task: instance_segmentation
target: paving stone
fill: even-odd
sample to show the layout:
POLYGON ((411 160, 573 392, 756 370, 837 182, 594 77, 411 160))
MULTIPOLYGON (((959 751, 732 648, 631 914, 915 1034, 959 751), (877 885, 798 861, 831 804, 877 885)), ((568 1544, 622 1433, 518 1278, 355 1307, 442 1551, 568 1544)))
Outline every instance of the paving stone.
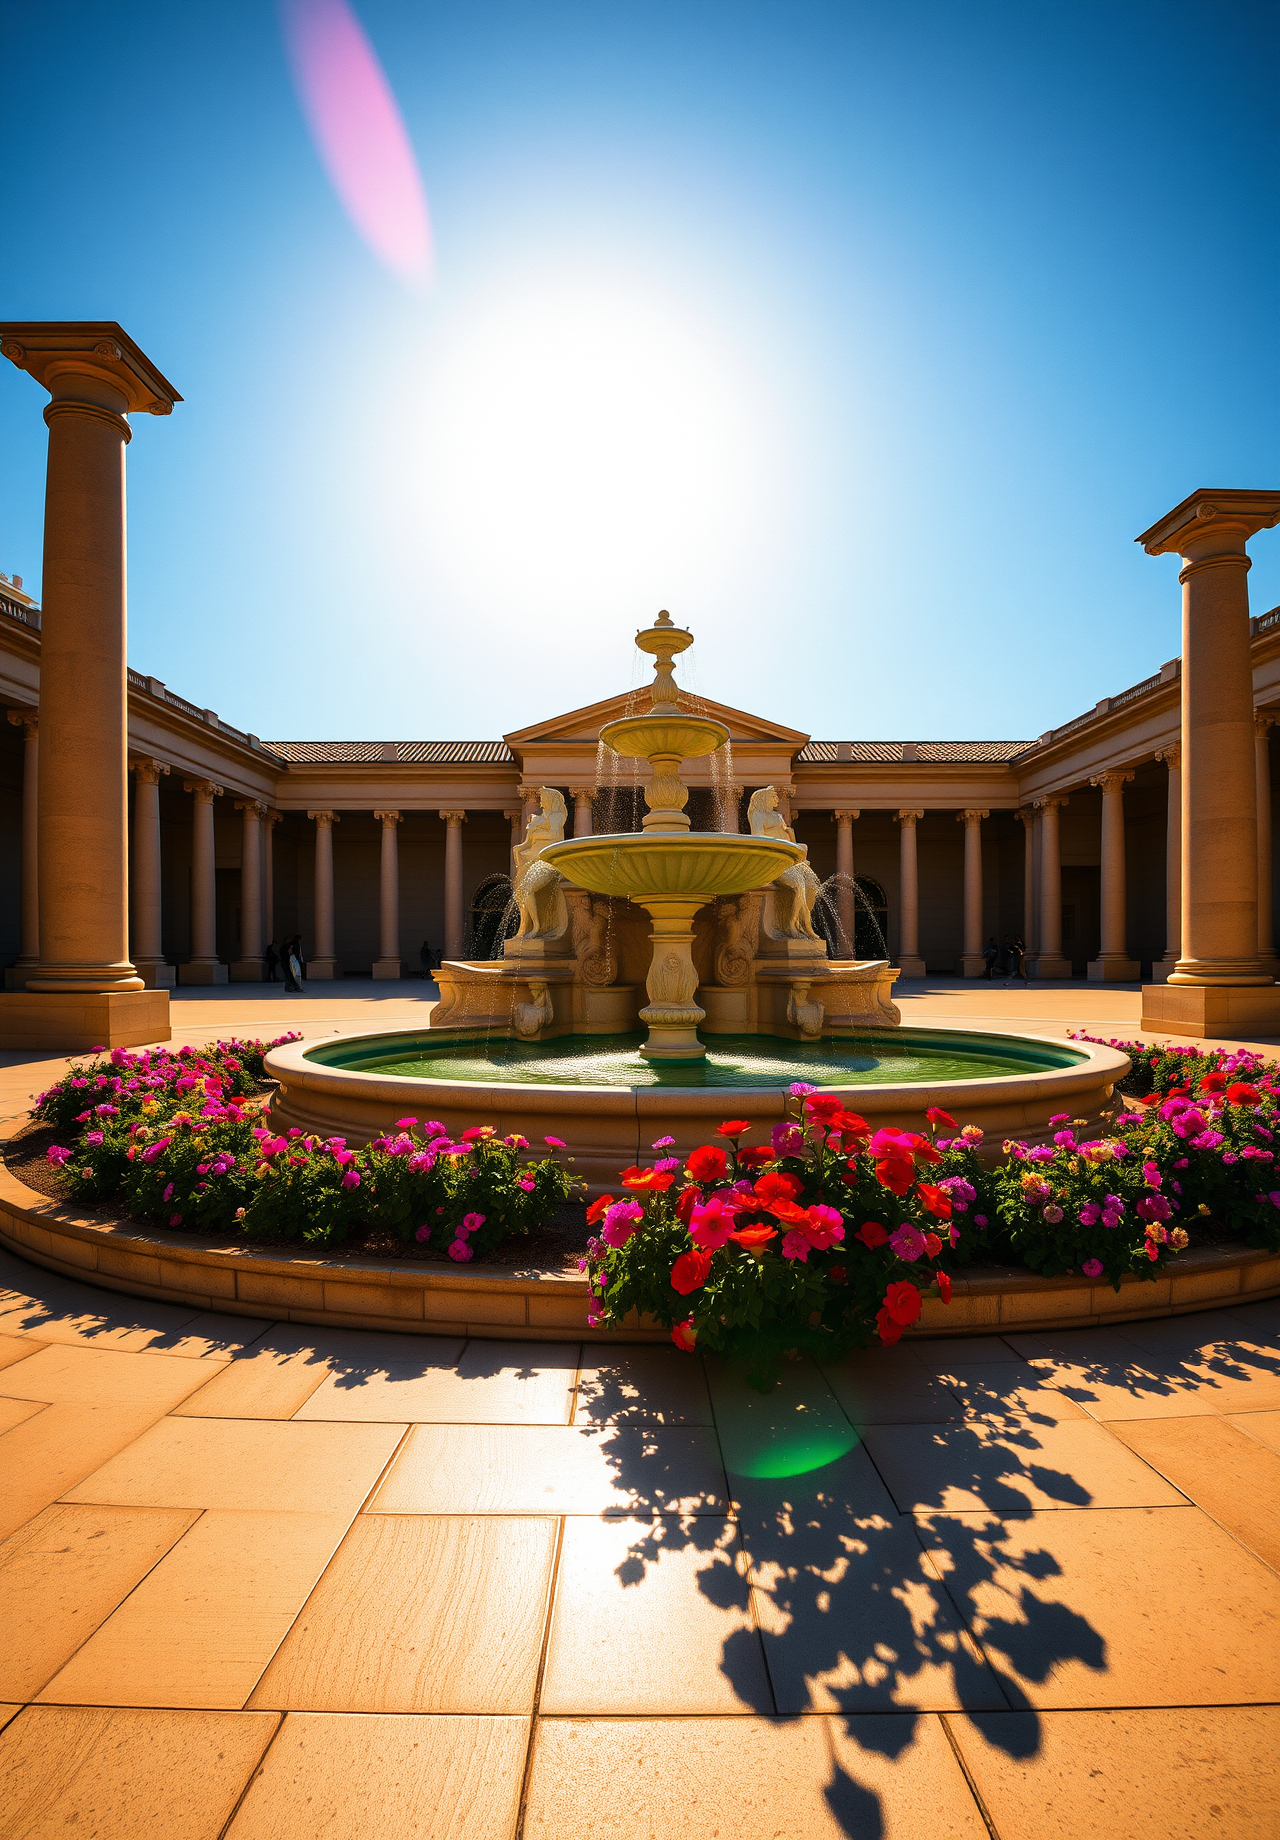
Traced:
POLYGON ((428 1840, 510 1840, 515 1831, 529 1730, 529 1718, 289 1713, 228 1832, 227 1840, 428 1840))
POLYGON ((12 1365, 31 1356, 46 1344, 34 1338, 22 1335, 2 1334, 0 1338, 0 1370, 6 1369, 12 1365))
POLYGON ((612 1515, 705 1513, 723 1517, 728 1509, 727 1490, 714 1433, 701 1427, 455 1426, 416 1425, 369 1505, 371 1513, 607 1514, 612 1515))
POLYGON ((595 1347, 584 1350, 573 1420, 574 1424, 681 1424, 712 1425, 713 1419, 707 1386, 701 1362, 673 1349, 639 1345, 601 1354, 595 1347))
POLYGON ((865 1429, 865 1444, 902 1512, 919 1514, 937 1511, 960 1513, 985 1508, 1000 1511, 1178 1505, 1186 1498, 1101 1426, 1085 1419, 1037 1426, 1025 1421, 996 1427, 977 1420, 958 1426, 902 1426, 865 1429))
POLYGON ((122 1405, 153 1408, 158 1416, 172 1409, 201 1385, 205 1376, 198 1361, 156 1354, 141 1361, 135 1354, 81 1345, 47 1346, 28 1360, 0 1375, 0 1392, 11 1397, 55 1403, 74 1402, 96 1405, 122 1405))
POLYGON ((1280 1411, 1245 1412, 1229 1415, 1228 1422, 1266 1445, 1271 1449, 1280 1452, 1280 1411))
POLYGON ((41 1701, 74 1704, 232 1709, 243 1706, 347 1530, 351 1517, 340 1514, 245 1512, 207 1510, 42 1691, 41 1701))
POLYGON ((94 1346, 137 1351, 165 1338, 175 1339, 201 1314, 190 1307, 143 1300, 97 1288, 30 1265, 0 1248, 0 1335, 31 1335, 42 1342, 87 1343, 94 1346))
POLYGON ((217 1840, 278 1725, 274 1715, 49 1707, 28 1707, 0 1732, 0 1840, 65 1840, 69 1832, 91 1840, 217 1840))
POLYGON ((897 1346, 907 1346, 916 1359, 929 1371, 946 1375, 960 1367, 987 1366, 994 1364, 1015 1365, 1024 1363, 1024 1357, 1017 1353, 1003 1337, 995 1335, 967 1335, 931 1340, 914 1340, 897 1346))
POLYGON ((991 1363, 959 1364, 939 1376, 960 1402, 965 1418, 981 1418, 999 1423, 1027 1420, 1034 1424, 1087 1419, 1090 1415, 1061 1389, 1047 1383, 1043 1371, 1026 1363, 991 1363))
POLYGON ((543 1719, 538 1722, 524 1829, 524 1840, 758 1840, 985 1840, 989 1834, 938 1719, 890 1714, 875 1718, 781 1720, 762 1718, 543 1719))
POLYGON ((733 1524, 708 1517, 648 1521, 570 1517, 565 1524, 540 1704, 542 1714, 707 1714, 775 1710, 757 1632, 753 1624, 748 1583, 733 1524))
POLYGON ((1011 1712, 950 1717, 950 1728, 1001 1840, 1096 1840, 1104 1834, 1125 1840, 1253 1840, 1280 1831, 1280 1780, 1274 1763, 1280 1746, 1280 1707, 1235 1707, 1177 1710, 1011 1712))
POLYGON ((1027 1514, 1022 1516, 936 1515, 919 1523, 923 1543, 995 1666, 1011 1704, 1041 1708, 1171 1706, 1260 1703, 1280 1699, 1280 1578, 1197 1508, 1189 1506, 1027 1514))
POLYGON ((99 1406, 69 1403, 46 1406, 0 1437, 0 1538, 10 1534, 155 1425, 157 1410, 132 1406, 99 1406))
POLYGON ((1114 1432, 1144 1460, 1275 1569, 1280 1570, 1280 1457, 1225 1418, 1197 1418, 1126 1421, 1113 1426, 1114 1432))
POLYGON ((0 1697, 30 1701, 192 1525, 196 1517, 191 1510, 58 1506, 47 1508, 0 1545, 0 1697))
POLYGON ((0 1436, 47 1408, 40 1401, 0 1397, 0 1436))
POLYGON ((324 1711, 524 1714, 531 1712, 545 1626, 557 1523, 550 1517, 359 1516, 252 1697, 252 1707, 324 1711))
POLYGON ((378 1478, 404 1432, 405 1426, 306 1424, 168 1417, 66 1494, 70 1500, 140 1505, 355 1514, 378 1478))
POLYGON ((378 1373, 345 1372, 328 1377, 295 1413, 299 1421, 320 1419, 433 1423, 568 1424, 578 1363, 577 1344, 563 1348, 545 1344, 476 1340, 469 1342, 459 1357, 443 1353, 434 1363, 407 1355, 401 1364, 378 1373))

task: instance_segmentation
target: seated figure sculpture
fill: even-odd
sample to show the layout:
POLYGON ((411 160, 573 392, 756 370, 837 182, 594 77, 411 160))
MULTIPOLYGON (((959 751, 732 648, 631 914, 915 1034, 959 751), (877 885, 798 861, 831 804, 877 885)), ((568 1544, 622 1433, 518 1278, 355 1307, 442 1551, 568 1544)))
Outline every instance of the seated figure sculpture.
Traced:
MULTIPOLYGON (((821 889, 821 882, 807 861, 800 861, 782 872, 769 886, 773 915, 765 920, 766 929, 781 937, 822 942, 812 924, 812 910, 821 889)), ((748 806, 749 829, 754 835, 784 838, 795 842, 794 831, 778 809, 779 795, 773 786, 757 789, 748 806)))
POLYGON ((568 912, 559 872, 540 859, 544 848, 563 839, 567 815, 566 801, 558 790, 544 787, 539 790, 540 810, 529 819, 524 837, 514 850, 514 892, 520 923, 515 937, 506 943, 509 955, 518 955, 525 943, 563 937, 568 927, 568 912))

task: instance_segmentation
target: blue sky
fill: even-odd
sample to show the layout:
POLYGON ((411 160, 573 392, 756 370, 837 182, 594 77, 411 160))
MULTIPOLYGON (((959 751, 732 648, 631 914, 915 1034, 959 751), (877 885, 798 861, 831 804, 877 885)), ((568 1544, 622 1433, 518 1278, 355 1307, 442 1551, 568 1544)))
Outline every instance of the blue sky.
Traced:
MULTIPOLYGON (((778 3, 353 0, 402 108, 435 225, 437 283, 424 299, 378 264, 346 217, 308 137, 270 1, 3 0, 6 318, 118 318, 187 398, 168 421, 138 417, 129 453, 130 661, 265 738, 485 737, 615 692, 644 674, 629 636, 665 605, 699 637, 684 676, 701 692, 825 737, 1030 737, 1142 677, 1179 650, 1177 563, 1146 558, 1131 539, 1196 485, 1280 486, 1277 356, 1280 11, 1261 0, 778 3)), ((7 363, 0 368, 0 569, 39 582, 44 394, 7 363)), ((1254 539, 1253 609, 1280 603, 1280 529, 1254 539)))

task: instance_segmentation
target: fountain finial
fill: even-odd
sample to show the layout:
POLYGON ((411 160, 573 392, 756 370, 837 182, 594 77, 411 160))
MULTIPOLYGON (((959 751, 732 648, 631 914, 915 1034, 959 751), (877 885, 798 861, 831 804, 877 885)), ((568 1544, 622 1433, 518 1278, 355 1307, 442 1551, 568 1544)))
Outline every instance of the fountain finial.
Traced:
POLYGON ((675 625, 666 609, 660 611, 654 625, 637 633, 635 642, 639 648, 655 656, 655 678, 651 688, 651 704, 654 711, 671 712, 678 706, 678 693, 674 678, 673 657, 689 648, 694 642, 692 633, 675 625))

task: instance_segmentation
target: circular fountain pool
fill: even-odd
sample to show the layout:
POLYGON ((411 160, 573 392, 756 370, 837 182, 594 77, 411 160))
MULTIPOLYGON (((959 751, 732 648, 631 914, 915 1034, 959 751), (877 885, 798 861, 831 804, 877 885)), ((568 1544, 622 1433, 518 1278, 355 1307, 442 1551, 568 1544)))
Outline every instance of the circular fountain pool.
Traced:
POLYGON ((405 1115, 440 1121, 455 1136, 471 1124, 491 1123, 503 1134, 518 1132, 535 1143, 552 1134, 567 1143, 578 1171, 595 1191, 616 1182, 619 1169, 648 1154, 655 1138, 672 1137, 678 1155, 705 1141, 728 1111, 765 1131, 788 1114, 788 1088, 796 1081, 850 1093, 850 1105, 874 1124, 915 1129, 928 1106, 941 1106, 958 1120, 982 1126, 995 1153, 1010 1134, 1034 1143, 1050 1136, 1049 1118, 1063 1112, 1100 1129, 1129 1061, 1113 1048, 1041 1037, 942 1029, 904 1029, 810 1043, 763 1036, 710 1036, 704 1061, 656 1063, 639 1054, 641 1036, 569 1036, 528 1044, 494 1032, 413 1029, 288 1045, 267 1056, 266 1072, 280 1083, 271 1108, 276 1126, 367 1142, 405 1115))

